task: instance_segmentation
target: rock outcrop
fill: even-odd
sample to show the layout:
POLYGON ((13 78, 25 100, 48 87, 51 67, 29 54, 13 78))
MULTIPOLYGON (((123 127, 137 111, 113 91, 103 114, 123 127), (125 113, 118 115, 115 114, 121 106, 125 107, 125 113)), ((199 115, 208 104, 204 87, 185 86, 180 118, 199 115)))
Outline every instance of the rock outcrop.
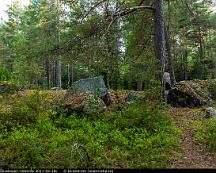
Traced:
POLYGON ((82 79, 74 83, 73 83, 72 87, 68 90, 65 96, 65 102, 63 106, 63 108, 67 110, 68 113, 77 112, 83 112, 89 114, 97 114, 105 111, 106 109, 106 105, 110 104, 110 98, 107 91, 104 80, 100 77, 96 77, 94 78, 82 79))
POLYGON ((182 81, 178 83, 169 91, 167 101, 169 103, 173 106, 178 107, 195 107, 204 105, 208 105, 210 106, 214 104, 214 101, 216 93, 216 80, 193 80, 189 81, 182 81))
POLYGON ((83 112, 87 114, 97 114, 105 111, 108 110, 108 106, 112 105, 123 104, 127 104, 133 102, 133 100, 137 97, 143 96, 143 92, 141 91, 139 92, 123 90, 113 91, 115 90, 107 90, 104 80, 100 77, 94 77, 96 78, 83 79, 76 82, 75 82, 65 95, 64 100, 65 100, 62 106, 63 109, 69 114, 73 113, 74 112, 83 112))
POLYGON ((102 99, 96 96, 92 95, 88 93, 84 93, 80 94, 77 94, 72 96, 65 100, 65 102, 62 106, 62 108, 66 110, 68 114, 70 114, 74 112, 79 113, 84 112, 82 113, 92 114, 96 115, 102 112, 106 111, 107 108, 106 105, 102 99))
POLYGON ((88 93, 93 95, 97 95, 99 97, 104 97, 107 93, 107 88, 106 88, 104 80, 100 77, 96 77, 94 78, 82 79, 76 82, 74 82, 71 88, 69 88, 65 96, 65 100, 66 99, 72 96, 72 95, 84 93, 88 93))

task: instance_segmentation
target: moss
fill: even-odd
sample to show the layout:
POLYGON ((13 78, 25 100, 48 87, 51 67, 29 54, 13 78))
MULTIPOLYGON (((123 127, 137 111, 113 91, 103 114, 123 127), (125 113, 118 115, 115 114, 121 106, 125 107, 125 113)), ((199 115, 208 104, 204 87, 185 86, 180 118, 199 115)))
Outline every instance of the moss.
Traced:
POLYGON ((94 96, 89 96, 88 98, 87 96, 84 106, 84 110, 83 108, 84 112, 85 112, 89 114, 97 115, 105 110, 106 110, 106 106, 103 100, 98 97, 94 96))
POLYGON ((182 81, 178 83, 175 87, 170 90, 169 97, 171 98, 168 98, 169 102, 170 103, 175 106, 177 105, 184 106, 189 106, 191 103, 192 107, 204 105, 211 105, 215 102, 213 101, 214 97, 212 96, 216 95, 213 91, 216 91, 216 89, 215 90, 211 88, 216 88, 216 82, 215 80, 192 80, 190 81, 182 81))

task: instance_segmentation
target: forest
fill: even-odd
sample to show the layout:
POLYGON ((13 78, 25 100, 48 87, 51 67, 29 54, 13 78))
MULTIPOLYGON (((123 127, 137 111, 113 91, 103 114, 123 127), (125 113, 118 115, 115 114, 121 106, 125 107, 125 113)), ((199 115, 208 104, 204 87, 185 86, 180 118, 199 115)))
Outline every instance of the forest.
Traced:
POLYGON ((216 0, 29 0, 28 4, 23 6, 20 0, 14 0, 12 4, 8 5, 6 11, 8 18, 0 20, 0 169, 133 169, 151 169, 216 168, 216 0))

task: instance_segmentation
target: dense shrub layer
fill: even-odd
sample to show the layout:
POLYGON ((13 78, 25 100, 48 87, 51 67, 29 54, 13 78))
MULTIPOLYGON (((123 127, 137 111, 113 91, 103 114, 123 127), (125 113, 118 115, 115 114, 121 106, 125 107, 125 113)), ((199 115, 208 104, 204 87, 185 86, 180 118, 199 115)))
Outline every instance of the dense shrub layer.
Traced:
POLYGON ((203 123, 200 123, 197 125, 196 126, 197 129, 196 138, 199 142, 207 143, 211 148, 213 151, 214 152, 216 153, 216 117, 211 117, 213 118, 207 119, 209 120, 203 123))
POLYGON ((118 112, 109 112, 98 115, 100 116, 80 115, 74 115, 68 116, 64 115, 63 111, 54 112, 53 100, 49 99, 36 93, 32 96, 21 99, 14 104, 12 108, 0 111, 0 167, 3 168, 163 168, 167 167, 173 153, 178 140, 179 130, 177 130, 171 118, 165 114, 165 108, 156 102, 139 101, 130 105, 126 105, 118 112))

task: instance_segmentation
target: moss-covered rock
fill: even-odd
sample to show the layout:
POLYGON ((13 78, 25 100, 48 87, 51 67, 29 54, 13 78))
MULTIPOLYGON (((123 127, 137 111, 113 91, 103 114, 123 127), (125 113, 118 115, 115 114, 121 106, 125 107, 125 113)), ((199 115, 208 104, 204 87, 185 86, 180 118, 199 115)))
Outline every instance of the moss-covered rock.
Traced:
POLYGON ((66 110, 70 113, 75 112, 79 112, 83 110, 85 102, 85 95, 83 94, 76 94, 78 95, 74 95, 66 99, 65 102, 62 107, 64 108, 62 109, 68 109, 66 110))
POLYGON ((182 81, 178 83, 169 91, 168 98, 168 104, 169 102, 172 106, 181 107, 195 107, 205 105, 209 105, 210 107, 213 103, 214 105, 214 101, 216 94, 214 91, 216 91, 216 80, 193 80, 189 81, 182 81))
POLYGON ((145 95, 143 91, 138 91, 122 90, 116 90, 118 91, 112 90, 108 90, 108 94, 110 98, 111 102, 111 104, 120 104, 132 101, 136 98, 141 98, 145 97, 145 95))
POLYGON ((88 114, 97 114, 105 111, 106 110, 106 106, 103 100, 100 98, 94 95, 90 95, 89 93, 80 93, 82 94, 77 94, 72 96, 65 100, 65 102, 62 107, 70 114, 70 113, 77 112, 77 113, 84 112, 88 114))
POLYGON ((93 95, 88 95, 90 96, 86 97, 84 105, 84 110, 83 108, 84 112, 85 112, 89 114, 93 114, 97 115, 102 112, 106 111, 106 106, 104 102, 101 98, 98 97, 93 95))

